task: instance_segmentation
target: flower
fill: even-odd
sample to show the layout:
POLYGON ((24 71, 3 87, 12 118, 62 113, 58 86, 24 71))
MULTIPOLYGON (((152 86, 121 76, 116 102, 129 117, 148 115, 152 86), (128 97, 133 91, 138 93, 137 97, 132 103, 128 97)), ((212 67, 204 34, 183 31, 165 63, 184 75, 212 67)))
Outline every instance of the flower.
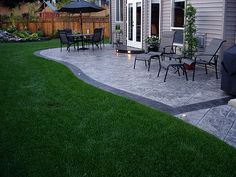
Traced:
POLYGON ((159 41, 159 37, 154 35, 151 36, 146 38, 145 41, 149 46, 154 46, 158 45, 159 41))

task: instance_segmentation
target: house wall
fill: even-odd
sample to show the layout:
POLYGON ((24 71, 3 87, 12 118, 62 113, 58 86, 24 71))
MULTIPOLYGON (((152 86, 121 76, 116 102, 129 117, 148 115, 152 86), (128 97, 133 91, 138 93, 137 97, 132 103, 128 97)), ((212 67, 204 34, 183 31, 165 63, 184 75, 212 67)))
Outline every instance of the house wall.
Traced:
POLYGON ((123 22, 116 22, 116 0, 110 0, 110 4, 111 12, 110 10, 111 14, 110 15, 112 23, 111 21, 111 28, 110 32, 111 30, 112 41, 116 41, 115 30, 116 24, 120 24, 120 27, 123 32, 123 36, 121 40, 123 40, 120 42, 126 43, 126 28, 124 27, 126 24, 126 5, 125 7, 126 3, 126 0, 123 1, 124 7, 123 11, 124 17, 122 18, 124 18, 123 22))
POLYGON ((224 30, 224 13, 225 7, 224 9, 225 4, 224 0, 192 0, 192 5, 196 8, 197 8, 196 20, 196 24, 198 32, 198 33, 205 34, 206 32, 207 36, 207 42, 208 42, 213 38, 218 38, 222 39, 225 37, 223 36, 224 30))
POLYGON ((225 13, 225 18, 224 35, 224 39, 228 41, 224 47, 224 48, 228 48, 232 46, 232 45, 236 43, 236 1, 234 0, 226 0, 225 13))
MULTIPOLYGON (((196 21, 196 25, 199 33, 203 34, 207 33, 207 41, 209 41, 213 38, 223 38, 223 32, 224 22, 223 24, 224 18, 224 0, 191 0, 192 5, 196 8, 197 8, 196 21)), ((171 26, 171 15, 172 7, 171 0, 162 0, 162 4, 161 29, 162 31, 169 30, 170 30, 171 26)))

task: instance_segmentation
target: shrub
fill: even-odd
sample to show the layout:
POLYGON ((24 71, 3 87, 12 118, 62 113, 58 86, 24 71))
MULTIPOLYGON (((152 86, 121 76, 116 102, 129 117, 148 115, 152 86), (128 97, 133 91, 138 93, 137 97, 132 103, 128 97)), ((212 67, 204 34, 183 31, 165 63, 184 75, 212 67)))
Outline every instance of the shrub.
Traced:
POLYGON ((35 32, 38 34, 38 37, 44 37, 44 35, 43 31, 39 31, 35 32))
POLYGON ((9 25, 11 26, 7 27, 6 31, 10 33, 13 33, 17 31, 17 29, 15 25, 9 25))

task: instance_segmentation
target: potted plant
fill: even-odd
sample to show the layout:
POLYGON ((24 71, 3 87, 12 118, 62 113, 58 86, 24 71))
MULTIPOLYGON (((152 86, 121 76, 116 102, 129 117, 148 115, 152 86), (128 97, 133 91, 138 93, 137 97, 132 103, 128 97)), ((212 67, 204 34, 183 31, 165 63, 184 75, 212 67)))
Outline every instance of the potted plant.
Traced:
POLYGON ((115 29, 115 30, 117 33, 121 32, 120 25, 121 24, 116 24, 115 29))
MULTIPOLYGON (((196 8, 192 6, 193 5, 189 2, 187 2, 187 4, 185 14, 185 43, 183 52, 184 56, 188 57, 189 58, 193 59, 194 56, 197 50, 197 40, 196 35, 197 29, 195 24, 196 18, 196 8)), ((187 69, 191 69, 194 67, 192 66, 186 66, 187 69)))
POLYGON ((151 36, 146 38, 145 41, 147 43, 148 47, 148 51, 158 51, 159 47, 159 37, 154 35, 151 36))

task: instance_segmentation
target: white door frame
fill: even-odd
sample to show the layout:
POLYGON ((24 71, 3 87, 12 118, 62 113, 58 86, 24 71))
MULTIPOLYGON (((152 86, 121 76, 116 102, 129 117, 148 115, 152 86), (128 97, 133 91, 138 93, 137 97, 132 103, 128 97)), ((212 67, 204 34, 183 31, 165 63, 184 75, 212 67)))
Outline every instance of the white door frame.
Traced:
POLYGON ((127 46, 135 47, 136 48, 140 48, 141 50, 142 46, 142 29, 143 27, 142 24, 143 26, 142 19, 143 21, 142 17, 142 13, 143 9, 142 4, 142 0, 127 0, 127 46), (137 34, 136 23, 136 17, 137 17, 136 13, 137 3, 141 3, 141 32, 140 37, 141 37, 140 41, 137 41, 136 39, 137 35, 135 34, 137 34), (129 5, 131 4, 133 8, 133 20, 132 25, 133 23, 133 29, 132 33, 133 35, 132 40, 129 40, 129 22, 130 24, 129 19, 130 21, 129 16, 129 5))

